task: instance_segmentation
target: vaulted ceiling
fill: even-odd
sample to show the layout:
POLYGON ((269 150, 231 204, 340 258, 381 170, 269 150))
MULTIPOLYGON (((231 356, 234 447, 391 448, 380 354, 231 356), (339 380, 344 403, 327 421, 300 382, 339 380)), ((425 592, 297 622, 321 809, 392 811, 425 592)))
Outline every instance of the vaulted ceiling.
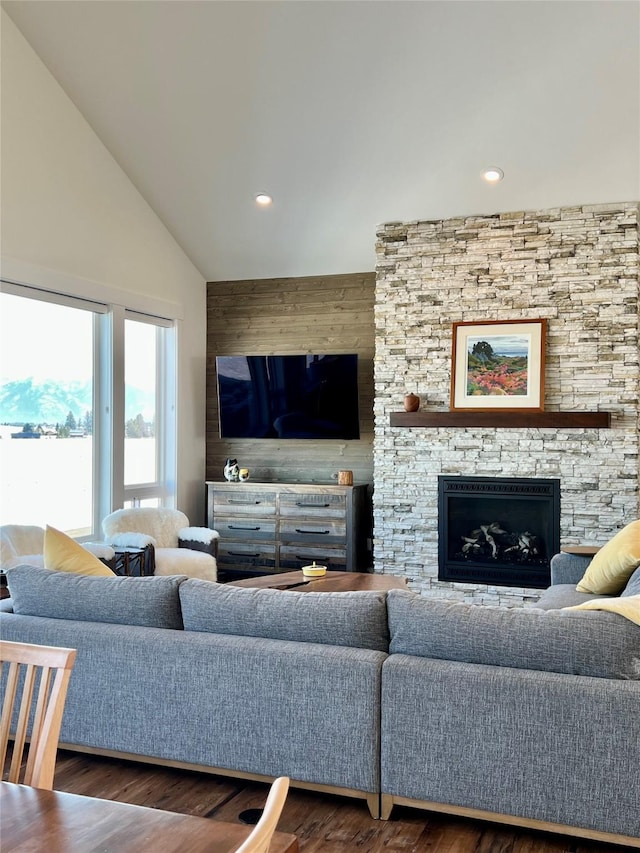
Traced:
POLYGON ((385 222, 640 199, 640 4, 634 0, 473 1, 335 0, 258 0, 254 2, 171 0, 4 0, 4 8, 135 185, 207 280, 300 276, 373 270, 376 225, 385 222), (495 164, 504 171, 504 180, 492 186, 481 180, 480 171, 495 164), (272 194, 274 203, 264 210, 255 204, 256 192, 272 194))

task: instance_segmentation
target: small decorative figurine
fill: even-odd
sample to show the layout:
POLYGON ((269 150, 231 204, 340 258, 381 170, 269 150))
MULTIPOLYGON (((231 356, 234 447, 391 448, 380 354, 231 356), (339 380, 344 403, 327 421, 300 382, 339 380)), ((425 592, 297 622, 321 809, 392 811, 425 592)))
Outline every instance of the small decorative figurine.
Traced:
POLYGON ((240 468, 239 471, 239 479, 241 482, 245 482, 249 479, 250 473, 249 469, 245 468, 240 468))
POLYGON ((227 458, 224 469, 224 476, 227 481, 232 482, 238 482, 240 478, 239 477, 239 468, 238 463, 236 459, 227 458))

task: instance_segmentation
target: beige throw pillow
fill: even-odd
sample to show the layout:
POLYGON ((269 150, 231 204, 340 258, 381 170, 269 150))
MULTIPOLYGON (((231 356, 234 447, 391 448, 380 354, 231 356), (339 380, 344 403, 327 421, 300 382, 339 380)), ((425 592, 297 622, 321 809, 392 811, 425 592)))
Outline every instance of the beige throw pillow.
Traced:
POLYGON ((58 530, 47 525, 44 537, 44 567, 50 570, 96 576, 114 576, 114 573, 95 556, 70 537, 58 530))
POLYGON ((633 595, 635 596, 606 598, 600 599, 592 599, 579 605, 561 608, 565 610, 603 610, 619 614, 630 620, 640 626, 640 595, 633 595))
POLYGON ((594 556, 583 577, 576 587, 576 591, 604 595, 616 595, 620 593, 635 570, 640 564, 640 519, 627 525, 621 530, 605 545, 594 556))

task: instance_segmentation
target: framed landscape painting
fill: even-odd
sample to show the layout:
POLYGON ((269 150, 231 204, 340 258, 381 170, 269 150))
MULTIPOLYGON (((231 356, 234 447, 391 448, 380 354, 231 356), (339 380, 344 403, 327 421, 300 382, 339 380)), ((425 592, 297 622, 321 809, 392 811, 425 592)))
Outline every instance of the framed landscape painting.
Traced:
POLYGON ((546 319, 532 320, 471 322, 453 323, 451 401, 451 410, 506 411, 513 410, 544 411, 544 378, 546 319))

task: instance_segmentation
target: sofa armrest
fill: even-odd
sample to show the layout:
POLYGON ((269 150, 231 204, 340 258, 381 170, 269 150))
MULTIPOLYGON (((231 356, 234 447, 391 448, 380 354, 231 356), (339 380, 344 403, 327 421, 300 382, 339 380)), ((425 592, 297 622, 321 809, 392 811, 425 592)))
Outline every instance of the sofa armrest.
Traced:
POLYGON ((582 578, 588 566, 592 559, 592 555, 582 555, 560 552, 552 557, 550 564, 551 574, 551 585, 564 584, 577 584, 582 578))
POLYGON ((178 543, 179 547, 209 553, 212 557, 217 557, 219 533, 211 528, 190 526, 190 527, 181 528, 178 532, 178 543))

